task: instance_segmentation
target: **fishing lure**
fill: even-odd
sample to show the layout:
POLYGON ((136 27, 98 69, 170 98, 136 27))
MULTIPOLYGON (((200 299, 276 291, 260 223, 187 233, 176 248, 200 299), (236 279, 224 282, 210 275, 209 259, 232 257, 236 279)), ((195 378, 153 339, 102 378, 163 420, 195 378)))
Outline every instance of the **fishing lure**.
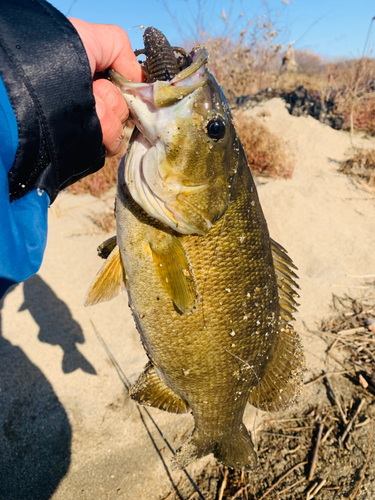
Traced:
POLYGON ((160 80, 165 81, 169 81, 188 65, 188 58, 184 49, 180 47, 172 47, 161 31, 153 27, 147 27, 143 35, 143 39, 145 48, 134 52, 136 56, 142 54, 146 56, 146 61, 142 63, 142 68, 148 82, 154 82, 160 80), (183 56, 176 58, 175 51, 183 56))

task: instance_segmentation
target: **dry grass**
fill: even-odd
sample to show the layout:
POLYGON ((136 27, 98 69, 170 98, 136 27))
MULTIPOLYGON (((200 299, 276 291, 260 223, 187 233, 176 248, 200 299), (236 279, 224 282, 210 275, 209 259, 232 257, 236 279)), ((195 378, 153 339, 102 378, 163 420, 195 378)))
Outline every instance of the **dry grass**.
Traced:
POLYGON ((349 158, 343 162, 339 170, 341 172, 354 177, 359 184, 363 186, 367 186, 375 193, 375 149, 352 148, 348 154, 349 158))
POLYGON ((105 166, 97 172, 84 178, 67 188, 72 194, 84 194, 88 193, 96 197, 99 197, 105 193, 117 183, 117 171, 120 158, 117 157, 106 158, 105 166))
POLYGON ((240 138, 243 144, 250 168, 254 174, 269 177, 291 178, 294 170, 294 157, 287 152, 288 144, 279 136, 271 132, 261 121, 242 113, 237 113, 235 119, 236 127, 240 138))
POLYGON ((100 229, 106 233, 112 232, 114 231, 116 227, 116 223, 114 213, 110 213, 104 212, 106 213, 100 213, 94 214, 91 218, 95 225, 99 227, 100 229))
POLYGON ((375 133, 374 125, 375 115, 375 100, 369 85, 375 76, 375 61, 368 57, 345 61, 335 64, 326 64, 327 79, 329 86, 337 90, 337 97, 336 97, 338 112, 344 115, 349 127, 352 133, 355 127, 372 134, 375 133))

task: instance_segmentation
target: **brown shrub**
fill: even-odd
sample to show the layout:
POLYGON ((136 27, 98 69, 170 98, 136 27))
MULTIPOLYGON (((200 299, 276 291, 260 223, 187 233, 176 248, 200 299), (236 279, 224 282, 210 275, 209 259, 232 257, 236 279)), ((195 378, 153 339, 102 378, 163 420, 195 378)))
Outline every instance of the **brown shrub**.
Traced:
POLYGON ((294 54, 295 60, 298 65, 300 72, 304 73, 308 75, 314 75, 320 73, 324 68, 322 57, 309 49, 305 49, 303 50, 295 50, 294 54))
POLYGON ((112 232, 116 229, 116 224, 114 212, 109 213, 103 212, 101 213, 93 214, 91 218, 95 225, 97 226, 106 233, 112 232))
POLYGON ((291 178, 294 170, 294 158, 289 154, 287 154, 287 143, 279 136, 271 132, 268 127, 256 119, 243 113, 237 113, 235 119, 236 127, 240 138, 243 144, 250 168, 254 174, 269 177, 291 178))
POLYGON ((358 128, 374 135, 374 117, 375 99, 370 85, 375 76, 375 61, 367 56, 362 58, 344 61, 334 64, 328 64, 326 68, 328 81, 330 86, 338 90, 336 101, 337 105, 337 111, 343 114, 346 120, 346 128, 350 128, 352 133, 354 128, 358 128))
POLYGON ((375 149, 369 150, 361 148, 352 148, 348 154, 349 158, 343 162, 339 170, 341 172, 349 175, 353 177, 362 185, 368 185, 371 189, 371 191, 375 192, 375 149))

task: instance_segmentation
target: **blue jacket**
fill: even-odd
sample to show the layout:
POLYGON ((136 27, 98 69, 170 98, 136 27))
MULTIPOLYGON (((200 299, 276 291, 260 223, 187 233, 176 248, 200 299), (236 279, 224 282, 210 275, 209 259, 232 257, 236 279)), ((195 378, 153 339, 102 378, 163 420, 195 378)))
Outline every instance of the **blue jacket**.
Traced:
POLYGON ((37 272, 41 264, 47 237, 47 209, 60 190, 103 166, 105 155, 100 125, 95 109, 91 72, 84 47, 75 29, 64 16, 44 0, 1 0, 0 5, 0 207, 1 218, 0 233, 0 299, 12 284, 23 281, 37 272))

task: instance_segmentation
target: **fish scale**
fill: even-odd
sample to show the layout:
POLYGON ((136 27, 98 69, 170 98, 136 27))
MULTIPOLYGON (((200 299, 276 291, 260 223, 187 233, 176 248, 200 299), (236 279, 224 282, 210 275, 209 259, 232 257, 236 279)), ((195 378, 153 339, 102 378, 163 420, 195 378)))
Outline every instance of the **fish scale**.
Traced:
POLYGON ((250 436, 242 421, 247 401, 266 412, 284 409, 295 401, 301 387, 304 368, 304 356, 300 339, 289 323, 296 305, 293 265, 285 250, 270 238, 251 173, 222 90, 205 67, 207 56, 205 49, 199 48, 188 57, 193 62, 169 82, 142 84, 128 82, 113 74, 113 79, 126 99, 137 124, 131 140, 128 155, 120 161, 116 205, 117 242, 107 242, 109 256, 93 282, 86 299, 87 305, 111 299, 126 288, 132 313, 150 362, 131 389, 131 396, 137 403, 176 413, 192 412, 195 422, 194 432, 176 453, 173 465, 184 468, 197 458, 213 453, 219 462, 237 469, 255 466, 256 457, 250 436), (164 190, 146 184, 148 178, 161 178, 164 190), (142 156, 150 152, 154 163, 142 162, 142 156), (219 130, 219 139, 210 136, 209 130, 219 130))

